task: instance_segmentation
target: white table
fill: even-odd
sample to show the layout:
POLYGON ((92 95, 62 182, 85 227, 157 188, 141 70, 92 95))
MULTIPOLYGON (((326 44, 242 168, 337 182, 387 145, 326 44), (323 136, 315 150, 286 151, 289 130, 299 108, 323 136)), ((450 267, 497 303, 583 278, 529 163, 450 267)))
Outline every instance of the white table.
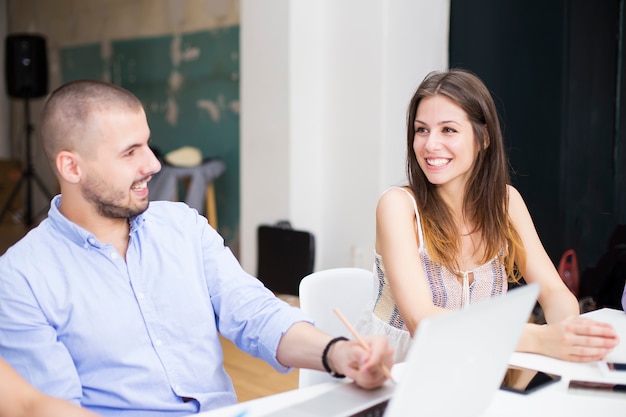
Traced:
MULTIPOLYGON (((510 416, 556 417, 595 416, 609 417, 614 416, 626 417, 626 395, 596 396, 589 393, 573 393, 568 390, 569 380, 583 380, 603 382, 626 383, 626 376, 622 375, 607 377, 601 372, 598 363, 573 363, 539 355, 515 352, 510 362, 513 365, 521 366, 562 375, 562 380, 558 383, 544 388, 528 396, 524 396, 499 390, 483 417, 510 416)), ((584 314, 585 317, 612 324, 618 333, 620 344, 607 356, 607 360, 626 362, 626 313, 620 310, 602 309, 584 314)))
MULTIPOLYGON (((560 381, 528 395, 522 395, 500 390, 495 395, 490 405, 481 417, 586 417, 590 416, 607 417, 626 417, 626 395, 599 396, 587 393, 573 393, 568 390, 569 380, 580 379, 593 381, 622 382, 626 381, 626 376, 607 377, 601 372, 597 363, 573 363, 538 355, 515 352, 512 357, 510 363, 517 366, 528 367, 546 372, 556 373, 563 377, 560 381)), ((308 399, 332 389, 342 382, 335 381, 290 391, 199 414, 202 417, 261 417, 273 410, 308 399)), ((620 338, 620 344, 606 359, 617 361, 626 362, 626 313, 620 310, 602 309, 584 315, 597 320, 611 323, 617 331, 620 338)), ((401 364, 397 364, 392 371, 395 377, 401 374, 401 364)))

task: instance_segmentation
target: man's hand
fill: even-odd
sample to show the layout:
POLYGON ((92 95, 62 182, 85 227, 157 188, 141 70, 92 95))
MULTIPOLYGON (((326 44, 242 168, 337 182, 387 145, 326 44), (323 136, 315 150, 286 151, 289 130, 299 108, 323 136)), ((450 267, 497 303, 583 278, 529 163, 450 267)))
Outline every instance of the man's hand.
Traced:
MULTIPOLYGON (((384 336, 363 337, 368 348, 367 350, 356 341, 340 341, 333 344, 327 353, 327 363, 334 372, 345 375, 355 381, 359 386, 369 389, 381 386, 388 379, 382 365, 385 365, 389 371, 393 364, 393 350, 384 336)), ((300 322, 295 324, 284 334, 279 343, 277 354, 278 361, 285 366, 325 371, 322 362, 322 353, 332 337, 309 323, 305 322, 300 322)))
POLYGON ((329 365, 334 371, 343 374, 347 377, 353 379, 361 388, 372 389, 381 386, 388 378, 388 371, 393 365, 393 349, 388 343, 386 338, 381 336, 371 336, 363 338, 369 348, 369 352, 356 341, 341 341, 334 344, 330 349, 327 356, 329 365))

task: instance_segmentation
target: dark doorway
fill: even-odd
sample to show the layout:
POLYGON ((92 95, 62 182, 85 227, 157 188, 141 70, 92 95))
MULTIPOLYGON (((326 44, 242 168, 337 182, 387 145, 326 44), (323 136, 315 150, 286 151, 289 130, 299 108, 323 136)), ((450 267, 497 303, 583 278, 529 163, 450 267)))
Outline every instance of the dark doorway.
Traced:
POLYGON ((609 0, 598 2, 582 0, 547 1, 533 0, 475 0, 471 2, 451 0, 449 67, 462 67, 473 71, 483 79, 494 95, 502 121, 505 139, 510 156, 513 183, 524 196, 540 236, 553 262, 557 264, 562 253, 571 247, 576 250, 581 271, 594 265, 606 250, 610 235, 618 224, 626 224, 626 145, 622 126, 626 116, 623 104, 624 88, 623 42, 624 0, 609 0))

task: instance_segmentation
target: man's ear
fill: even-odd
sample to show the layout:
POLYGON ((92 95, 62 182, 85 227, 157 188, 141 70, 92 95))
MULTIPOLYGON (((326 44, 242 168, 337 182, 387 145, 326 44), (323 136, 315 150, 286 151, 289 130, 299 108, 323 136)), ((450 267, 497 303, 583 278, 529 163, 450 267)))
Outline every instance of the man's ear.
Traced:
POLYGON ((79 156, 73 152, 69 151, 62 151, 57 154, 55 161, 57 170, 61 178, 65 181, 69 183, 76 183, 80 181, 81 171, 79 164, 78 165, 79 156))

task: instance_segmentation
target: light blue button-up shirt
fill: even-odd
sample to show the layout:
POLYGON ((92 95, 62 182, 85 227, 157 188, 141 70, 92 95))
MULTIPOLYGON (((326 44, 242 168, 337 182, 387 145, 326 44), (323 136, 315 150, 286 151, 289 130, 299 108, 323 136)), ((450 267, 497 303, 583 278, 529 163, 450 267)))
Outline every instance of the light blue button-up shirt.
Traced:
POLYGON ((219 333, 253 356, 260 357, 279 371, 288 371, 275 360, 280 337, 296 322, 308 320, 300 311, 279 300, 255 278, 245 272, 217 232, 195 211, 183 203, 151 202, 148 211, 131 220, 126 262, 112 246, 101 242, 92 234, 67 220, 58 210, 61 196, 53 198, 48 218, 0 257, 0 355, 31 383, 48 394, 78 403, 104 416, 180 416, 232 404, 236 399, 231 381, 224 369, 219 333))

